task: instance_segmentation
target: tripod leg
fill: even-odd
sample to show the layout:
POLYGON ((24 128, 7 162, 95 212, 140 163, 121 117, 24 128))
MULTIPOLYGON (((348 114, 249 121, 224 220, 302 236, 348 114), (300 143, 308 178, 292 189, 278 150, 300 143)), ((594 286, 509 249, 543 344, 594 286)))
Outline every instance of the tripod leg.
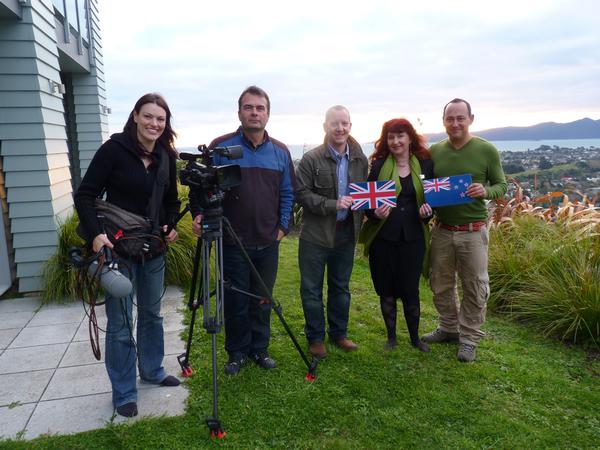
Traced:
MULTIPOLYGON (((178 355, 177 359, 182 370, 182 376, 189 377, 193 375, 193 370, 189 362, 189 356, 191 348, 193 333, 196 317, 196 313, 199 303, 196 294, 196 282, 198 276, 201 252, 201 239, 198 237, 194 260, 193 272, 188 303, 188 308, 192 311, 192 315, 187 339, 186 350, 183 354, 178 355)), ((198 294, 202 291, 203 284, 201 279, 198 294)))
POLYGON ((316 376, 316 369, 318 362, 317 358, 310 362, 289 327, 283 316, 280 303, 275 300, 243 246, 227 218, 223 217, 226 229, 229 234, 242 254, 252 273, 260 285, 265 297, 270 301, 279 319, 288 335, 291 339, 296 349, 308 368, 306 379, 310 381, 314 380, 316 376))
MULTIPOLYGON (((211 335, 212 347, 212 377, 213 399, 213 416, 206 419, 206 423, 210 431, 212 439, 222 439, 226 437, 226 433, 220 423, 218 413, 218 394, 217 371, 217 347, 216 334, 220 332, 223 324, 223 301, 224 289, 223 285, 222 236, 222 228, 220 222, 219 224, 215 240, 214 278, 215 286, 214 295, 215 303, 213 313, 211 315, 210 304, 210 286, 206 286, 204 293, 205 298, 204 311, 204 324, 207 331, 211 335)), ((208 260, 210 253, 210 242, 208 242, 203 249, 205 260, 208 260)), ((210 280, 210 264, 207 264, 207 268, 204 272, 205 280, 210 280)))
POLYGON ((226 433, 222 427, 218 418, 218 390, 217 377, 216 334, 212 333, 212 355, 213 399, 213 416, 206 419, 206 423, 210 431, 212 439, 222 439, 226 437, 226 433))

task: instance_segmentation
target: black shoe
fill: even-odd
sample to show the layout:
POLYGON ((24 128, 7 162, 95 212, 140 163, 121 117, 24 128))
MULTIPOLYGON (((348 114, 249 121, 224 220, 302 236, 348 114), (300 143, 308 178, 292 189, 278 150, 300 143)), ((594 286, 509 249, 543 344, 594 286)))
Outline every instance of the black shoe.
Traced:
POLYGON ((388 352, 394 349, 398 346, 397 340, 395 339, 388 339, 384 346, 384 350, 388 352))
POLYGON ((240 371, 242 367, 248 363, 248 359, 245 355, 241 355, 232 355, 224 366, 224 370, 227 375, 237 375, 240 371))
POLYGON ((136 402, 130 402, 123 405, 117 407, 116 410, 119 415, 126 417, 132 417, 137 416, 138 412, 137 406, 136 402))
POLYGON ((169 374, 166 378, 159 383, 162 386, 170 387, 179 386, 180 384, 180 380, 174 376, 170 375, 169 374))
POLYGON ((275 360, 271 358, 267 352, 259 352, 251 355, 252 360, 260 367, 264 369, 269 370, 277 367, 275 360))
POLYGON ((424 341, 420 340, 416 341, 418 342, 411 342, 411 345, 422 352, 426 353, 430 352, 430 348, 429 347, 424 341))

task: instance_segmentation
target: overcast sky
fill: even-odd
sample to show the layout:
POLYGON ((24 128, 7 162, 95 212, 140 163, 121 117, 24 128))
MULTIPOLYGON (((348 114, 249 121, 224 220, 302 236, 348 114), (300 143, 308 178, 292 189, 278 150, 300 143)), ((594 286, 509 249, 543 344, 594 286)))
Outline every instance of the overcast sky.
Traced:
POLYGON ((244 88, 254 83, 270 93, 271 115, 267 129, 272 136, 288 144, 319 143, 323 137, 322 122, 326 108, 340 103, 350 108, 354 135, 361 143, 376 140, 384 121, 394 117, 408 117, 421 133, 442 131, 441 110, 446 101, 458 96, 470 100, 476 117, 473 130, 512 125, 530 125, 547 121, 565 122, 587 117, 600 120, 600 0, 504 0, 500 1, 440 0, 379 0, 229 1, 103 0, 99 1, 108 104, 113 111, 109 118, 110 133, 120 131, 136 100, 146 92, 157 91, 164 95, 172 110, 179 146, 195 146, 237 129, 237 98, 244 88))

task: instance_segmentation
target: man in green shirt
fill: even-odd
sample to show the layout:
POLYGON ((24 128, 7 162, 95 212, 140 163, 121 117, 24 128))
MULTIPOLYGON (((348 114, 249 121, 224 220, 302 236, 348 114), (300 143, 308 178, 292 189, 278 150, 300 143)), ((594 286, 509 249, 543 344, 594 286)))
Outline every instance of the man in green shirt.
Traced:
POLYGON ((457 356, 461 362, 475 361, 477 346, 484 334, 481 330, 485 317, 487 300, 489 296, 488 257, 488 215, 485 200, 500 198, 505 194, 507 186, 498 151, 491 143, 470 134, 469 129, 474 119, 470 105, 466 100, 455 98, 444 107, 443 120, 448 138, 430 147, 435 177, 443 177, 471 173, 472 183, 465 192, 475 200, 470 203, 435 208, 437 223, 433 230, 430 251, 431 264, 430 281, 434 303, 439 314, 439 325, 436 330, 424 336, 422 340, 429 343, 451 342, 460 344, 457 356), (459 303, 457 291, 457 274, 461 282, 463 297, 459 303))

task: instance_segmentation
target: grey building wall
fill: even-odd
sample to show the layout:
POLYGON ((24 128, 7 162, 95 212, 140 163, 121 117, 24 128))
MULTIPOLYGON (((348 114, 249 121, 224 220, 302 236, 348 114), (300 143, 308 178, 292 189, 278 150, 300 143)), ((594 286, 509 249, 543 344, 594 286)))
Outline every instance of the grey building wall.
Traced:
POLYGON ((88 45, 67 27, 66 34, 62 18, 55 16, 54 4, 49 0, 29 0, 21 6, 20 19, 0 18, 0 156, 2 160, 9 220, 8 233, 12 239, 13 254, 11 264, 15 266, 19 292, 36 291, 42 288, 41 272, 44 263, 57 249, 59 224, 73 211, 72 178, 78 179, 89 163, 95 149, 107 138, 106 101, 96 0, 91 0, 88 5, 92 39, 85 35, 88 45), (79 167, 72 173, 69 153, 79 167), (70 111, 65 115, 66 96, 71 99, 70 111), (68 91, 62 94, 61 85, 68 86, 68 91))

